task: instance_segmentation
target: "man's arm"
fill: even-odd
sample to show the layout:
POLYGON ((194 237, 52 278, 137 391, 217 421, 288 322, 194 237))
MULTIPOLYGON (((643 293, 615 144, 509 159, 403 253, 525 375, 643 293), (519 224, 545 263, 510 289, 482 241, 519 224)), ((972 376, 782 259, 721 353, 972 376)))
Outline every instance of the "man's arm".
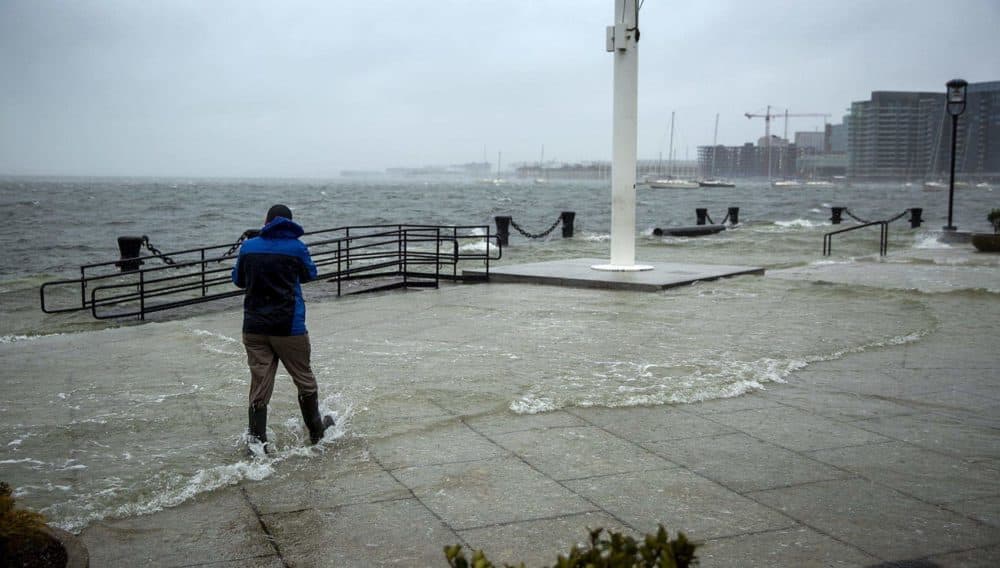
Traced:
POLYGON ((237 260, 233 267, 231 275, 232 282, 239 288, 246 288, 246 284, 241 270, 241 265, 240 260, 242 256, 242 250, 237 259, 237 260))
POLYGON ((302 270, 300 274, 300 281, 304 283, 316 279, 318 273, 317 268, 312 259, 307 246, 303 242, 300 257, 301 262, 302 260, 302 270))

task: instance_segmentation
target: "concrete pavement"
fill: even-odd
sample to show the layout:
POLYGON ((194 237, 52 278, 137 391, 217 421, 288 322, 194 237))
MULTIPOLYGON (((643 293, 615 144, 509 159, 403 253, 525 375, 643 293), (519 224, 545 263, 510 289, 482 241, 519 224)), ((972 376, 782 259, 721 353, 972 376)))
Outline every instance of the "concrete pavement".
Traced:
POLYGON ((534 415, 515 415, 504 407, 466 411, 436 402, 404 404, 380 438, 348 437, 326 448, 309 468, 288 468, 265 480, 222 488, 153 515, 92 523, 82 534, 94 566, 444 566, 443 546, 457 543, 485 551, 495 563, 524 561, 528 566, 546 565, 587 536, 587 527, 608 527, 637 535, 654 530, 658 522, 701 542, 701 566, 1000 566, 1000 403, 997 300, 944 296, 932 305, 940 326, 919 341, 856 353, 810 365, 782 383, 750 395, 695 404, 624 408, 578 408, 534 415), (961 321, 949 315, 951 302, 981 302, 982 321, 961 321))

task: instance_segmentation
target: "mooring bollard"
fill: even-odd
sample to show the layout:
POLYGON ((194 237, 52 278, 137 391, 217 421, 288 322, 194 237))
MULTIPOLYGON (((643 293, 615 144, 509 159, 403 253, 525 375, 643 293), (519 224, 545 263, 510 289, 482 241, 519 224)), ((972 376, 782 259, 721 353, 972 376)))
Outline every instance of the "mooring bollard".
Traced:
POLYGON ((910 211, 911 216, 909 220, 911 228, 917 228, 921 226, 922 220, 922 208, 911 208, 910 211))
POLYGON ((730 224, 735 225, 739 223, 739 207, 728 207, 728 216, 730 224))
POLYGON ((846 207, 831 207, 831 216, 830 220, 832 224, 836 225, 841 223, 842 219, 842 214, 846 207))
POLYGON ((133 236, 121 236, 117 238, 120 251, 120 260, 114 264, 118 266, 121 272, 126 272, 138 270, 140 266, 145 263, 139 258, 141 248, 143 241, 143 237, 133 236))
POLYGON ((575 212, 571 211, 561 211, 562 233, 562 238, 572 238, 574 234, 574 228, 575 212))
POLYGON ((696 225, 705 225, 707 216, 707 208, 696 208, 696 225))
POLYGON ((497 229, 497 235, 501 245, 504 246, 508 246, 509 242, 509 229, 512 218, 511 216, 496 216, 494 217, 497 229))

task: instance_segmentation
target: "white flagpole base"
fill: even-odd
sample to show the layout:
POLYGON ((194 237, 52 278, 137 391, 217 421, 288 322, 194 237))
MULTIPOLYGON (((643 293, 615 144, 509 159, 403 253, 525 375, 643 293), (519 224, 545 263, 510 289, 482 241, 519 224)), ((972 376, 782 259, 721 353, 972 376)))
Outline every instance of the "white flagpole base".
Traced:
POLYGON ((602 271, 625 272, 635 272, 652 270, 654 267, 650 265, 624 265, 603 264, 599 265, 592 265, 591 269, 602 271))

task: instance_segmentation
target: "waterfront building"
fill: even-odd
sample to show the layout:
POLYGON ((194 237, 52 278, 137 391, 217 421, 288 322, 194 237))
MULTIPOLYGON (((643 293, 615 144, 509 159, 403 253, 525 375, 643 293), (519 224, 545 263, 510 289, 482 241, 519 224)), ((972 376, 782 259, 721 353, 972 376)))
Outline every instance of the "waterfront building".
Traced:
MULTIPOLYGON (((951 117, 946 113, 944 88, 939 92, 874 91, 870 100, 851 103, 851 112, 846 121, 848 128, 848 175, 854 179, 891 180, 944 179, 950 171, 951 117)), ((960 117, 956 143, 956 176, 986 179, 1000 179, 1000 81, 969 84, 966 112, 960 117)))
POLYGON ((870 100, 852 103, 848 124, 848 176, 857 179, 910 179, 925 177, 932 159, 933 143, 939 136, 941 115, 944 111, 944 92, 918 92, 877 91, 872 93, 870 100))
POLYGON ((827 134, 825 130, 824 132, 795 132, 795 145, 799 148, 801 153, 806 154, 817 154, 827 152, 827 134))
MULTIPOLYGON (((769 172, 766 138, 760 137, 759 144, 747 143, 741 146, 698 146, 698 166, 702 177, 748 178, 757 177, 767 177, 769 172)), ((797 169, 798 147, 777 136, 772 135, 770 150, 770 173, 772 178, 794 177, 797 169)))

